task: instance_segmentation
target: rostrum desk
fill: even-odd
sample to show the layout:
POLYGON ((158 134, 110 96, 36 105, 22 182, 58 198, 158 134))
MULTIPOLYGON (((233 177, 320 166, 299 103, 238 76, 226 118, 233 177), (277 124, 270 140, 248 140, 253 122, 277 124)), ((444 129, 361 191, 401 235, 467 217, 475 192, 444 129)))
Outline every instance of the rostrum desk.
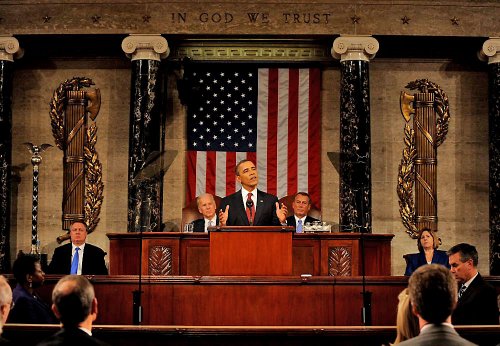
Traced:
MULTIPOLYGON (((205 276, 210 274, 210 239, 208 233, 150 232, 141 233, 107 233, 110 242, 109 265, 110 275, 139 275, 139 265, 142 265, 142 274, 156 276, 173 275, 205 276), (140 248, 142 243, 142 260, 140 248)), ((382 276, 391 275, 391 241, 394 235, 390 234, 369 234, 337 232, 335 233, 320 233, 292 234, 292 275, 310 274, 314 276, 355 276, 362 275, 362 247, 364 248, 365 266, 365 276, 382 276)), ((265 257, 266 247, 262 247, 260 255, 265 257)), ((248 231, 248 226, 240 228, 248 231)), ((242 244, 240 249, 244 249, 246 244, 242 244)), ((264 231, 261 236, 266 236, 264 231)))
MULTIPOLYGON (((267 232, 243 228, 239 231, 206 233, 108 233, 110 241, 110 277, 95 278, 94 283, 101 308, 105 307, 97 322, 105 324, 131 323, 132 291, 137 290, 139 265, 142 265, 142 283, 144 315, 143 324, 147 325, 280 326, 316 326, 361 325, 362 288, 364 283, 360 276, 362 269, 361 262, 362 244, 365 250, 365 272, 368 276, 366 289, 373 292, 372 309, 373 323, 377 325, 391 325, 395 323, 395 309, 386 308, 397 305, 397 295, 406 285, 406 278, 382 277, 391 273, 391 240, 394 235, 380 234, 335 233, 298 234, 287 232, 267 232), (234 236, 234 240, 225 238, 220 245, 229 247, 227 252, 233 254, 250 249, 262 256, 257 258, 286 258, 291 259, 291 275, 277 275, 290 272, 286 265, 268 275, 262 272, 248 272, 248 266, 238 267, 239 272, 231 272, 227 275, 213 268, 218 275, 211 275, 210 258, 223 254, 211 254, 210 241, 219 240, 210 236, 234 236), (266 235, 281 238, 291 243, 291 255, 289 245, 280 248, 279 241, 274 244, 266 244, 266 235)), ((222 268, 232 270, 230 262, 226 261, 222 268)), ((259 269, 274 269, 266 264, 259 269)))

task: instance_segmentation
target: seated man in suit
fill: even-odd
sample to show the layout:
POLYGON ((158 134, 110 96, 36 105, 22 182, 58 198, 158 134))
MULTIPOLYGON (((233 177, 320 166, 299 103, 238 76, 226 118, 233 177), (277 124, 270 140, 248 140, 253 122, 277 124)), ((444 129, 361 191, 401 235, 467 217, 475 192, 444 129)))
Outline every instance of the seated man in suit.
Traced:
POLYGON ((410 276, 408 289, 413 313, 418 317, 420 330, 419 335, 415 337, 399 343, 400 346, 415 345, 469 346, 476 345, 460 337, 451 323, 451 315, 457 300, 457 286, 453 276, 447 268, 438 264, 432 264, 420 267, 410 276))
POLYGON ((62 329, 52 336, 43 341, 38 344, 39 346, 58 345, 107 345, 92 336, 92 325, 97 316, 97 302, 92 284, 84 276, 74 275, 67 275, 60 279, 54 288, 52 294, 52 310, 62 324, 62 329))
POLYGON ((287 218, 287 225, 295 227, 297 233, 302 233, 305 223, 310 223, 321 220, 311 217, 307 215, 311 207, 311 202, 309 194, 305 192, 299 192, 295 194, 294 199, 292 203, 292 208, 295 214, 287 218))
POLYGON ((225 226, 247 226, 251 225, 258 226, 275 226, 286 225, 286 219, 287 211, 286 206, 282 205, 280 209, 277 197, 266 193, 257 189, 258 181, 258 173, 255 164, 249 160, 242 160, 236 165, 235 172, 237 181, 242 185, 242 189, 222 199, 220 207, 219 216, 220 225, 225 226))
POLYGON ((104 258, 106 254, 103 250, 96 246, 86 243, 87 231, 86 225, 80 221, 76 221, 70 225, 70 234, 71 242, 55 249, 48 271, 51 274, 72 274, 95 275, 108 275, 108 271, 106 267, 104 258))
POLYGON ((207 227, 214 226, 218 225, 218 218, 216 215, 216 203, 214 198, 212 194, 206 193, 197 197, 197 205, 199 211, 204 217, 193 221, 193 232, 207 232, 207 227))
POLYGON ((483 280, 477 269, 478 259, 478 252, 474 246, 466 243, 460 243, 449 249, 448 254, 451 271, 460 287, 458 295, 458 301, 457 306, 452 316, 452 321, 454 325, 499 325, 499 313, 497 303, 497 295, 495 289, 483 280))

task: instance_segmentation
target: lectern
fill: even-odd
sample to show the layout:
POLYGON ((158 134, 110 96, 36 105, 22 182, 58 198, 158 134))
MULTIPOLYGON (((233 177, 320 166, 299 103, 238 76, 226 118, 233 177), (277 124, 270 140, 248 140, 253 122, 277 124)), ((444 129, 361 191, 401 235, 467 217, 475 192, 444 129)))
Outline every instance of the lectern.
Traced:
POLYGON ((210 231, 210 275, 235 275, 233 276, 262 275, 280 276, 292 275, 292 235, 293 227, 259 226, 227 226, 223 227, 217 227, 210 231))

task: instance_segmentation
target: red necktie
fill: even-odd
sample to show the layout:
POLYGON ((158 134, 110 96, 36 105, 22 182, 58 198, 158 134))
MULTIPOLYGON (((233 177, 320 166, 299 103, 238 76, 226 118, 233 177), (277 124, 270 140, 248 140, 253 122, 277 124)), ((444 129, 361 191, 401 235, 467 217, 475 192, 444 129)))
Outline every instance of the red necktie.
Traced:
POLYGON ((255 217, 255 206, 251 197, 252 197, 252 193, 248 193, 247 197, 246 208, 246 212, 248 220, 250 225, 253 225, 253 221, 255 217), (251 205, 251 208, 248 206, 251 205))

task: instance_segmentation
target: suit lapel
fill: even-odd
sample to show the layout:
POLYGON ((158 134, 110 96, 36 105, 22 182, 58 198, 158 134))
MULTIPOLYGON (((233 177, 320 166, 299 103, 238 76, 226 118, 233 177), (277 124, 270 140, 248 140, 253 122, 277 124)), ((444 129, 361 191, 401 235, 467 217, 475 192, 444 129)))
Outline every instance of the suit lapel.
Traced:
POLYGON ((69 274, 71 270, 72 252, 72 245, 70 240, 70 243, 65 245, 64 252, 64 258, 65 256, 64 265, 64 272, 68 274, 69 274))
MULTIPOLYGON (((243 203, 242 190, 240 189, 234 196, 235 200, 233 204, 234 205, 235 205, 237 209, 236 212, 236 218, 240 218, 241 224, 245 225, 249 225, 248 219, 246 214, 245 207, 243 203)), ((238 224, 238 222, 236 219, 236 224, 238 224)))
POLYGON ((467 288, 460 298, 457 303, 457 305, 462 305, 473 297, 476 290, 476 287, 479 283, 480 279, 480 275, 479 273, 476 277, 467 288))
POLYGON ((254 225, 257 224, 259 224, 260 220, 262 217, 263 210, 265 209, 264 206, 264 197, 263 193, 259 190, 257 188, 257 201, 256 212, 254 220, 254 225))

